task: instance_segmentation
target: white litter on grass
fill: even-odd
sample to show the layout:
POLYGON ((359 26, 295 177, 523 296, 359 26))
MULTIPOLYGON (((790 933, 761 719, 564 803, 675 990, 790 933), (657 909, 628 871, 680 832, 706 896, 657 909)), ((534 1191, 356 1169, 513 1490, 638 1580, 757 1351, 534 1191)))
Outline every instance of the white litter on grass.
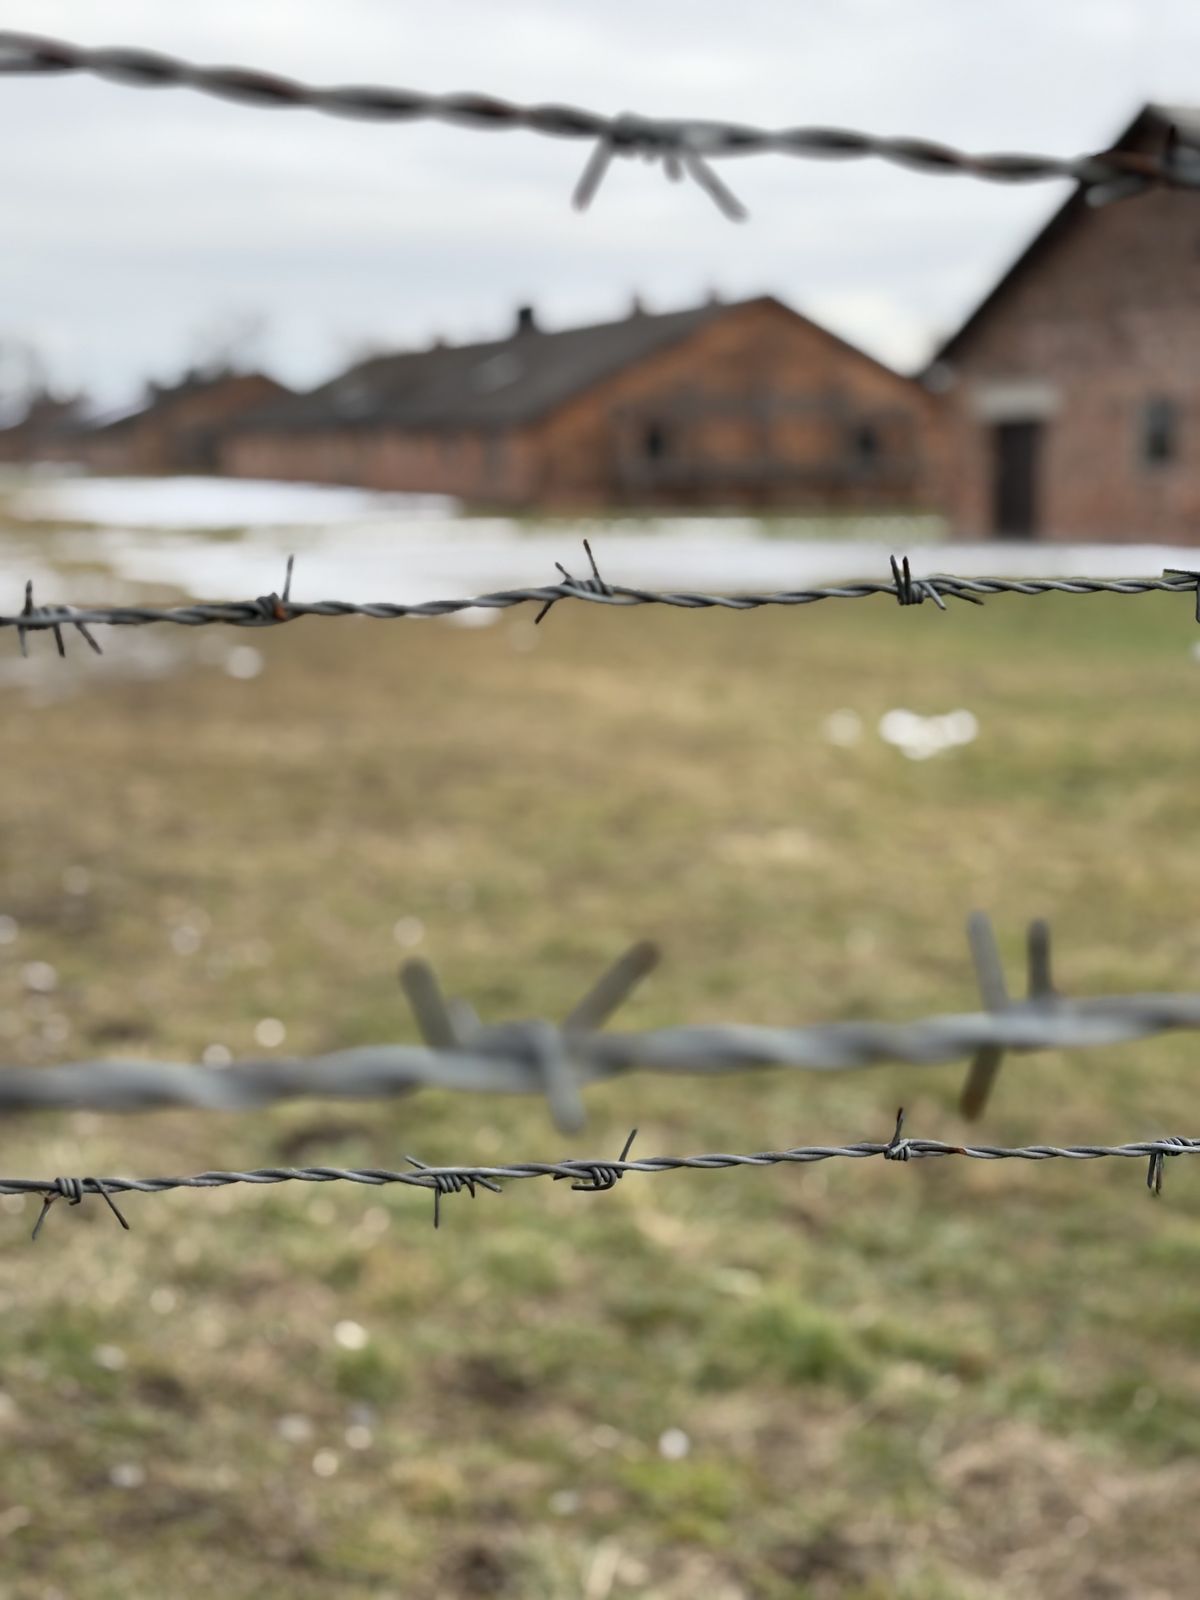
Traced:
POLYGON ((225 674, 236 680, 251 680, 258 677, 263 671, 264 659, 260 651, 252 646, 238 645, 229 650, 223 663, 225 674))
POLYGON ((909 760, 925 760, 952 748, 968 744, 975 740, 979 731, 978 721, 971 711, 960 709, 938 716, 925 717, 905 708, 893 708, 881 717, 878 727, 879 738, 899 749, 909 760))
POLYGON ((342 1320, 335 1325, 333 1331, 334 1342, 341 1348, 351 1351, 362 1351, 369 1342, 369 1334, 361 1324, 351 1320, 342 1320))
POLYGON ((183 923, 172 929, 169 936, 169 941, 174 952, 179 955, 184 956, 195 954, 201 947, 202 935, 196 927, 188 923, 183 923))
POLYGON ((275 1048, 282 1044, 286 1037, 286 1028, 283 1022, 276 1018, 263 1018, 256 1026, 254 1030, 255 1041, 263 1048, 275 1048))
POLYGON ((304 1443, 312 1437, 314 1431, 312 1423, 308 1417, 295 1413, 282 1415, 276 1423, 276 1430, 280 1437, 290 1443, 304 1443))
POLYGON ((423 922, 415 916, 404 916, 397 920, 393 928, 393 937, 396 943, 405 948, 412 948, 420 944, 424 938, 425 930, 423 922))
POLYGON ((24 987, 30 992, 42 994, 52 993, 57 987, 58 977, 56 969, 49 963, 42 961, 34 961, 25 964, 21 970, 21 976, 24 987))
POLYGON ((848 748, 858 743, 862 734, 862 719, 856 712, 850 709, 839 709, 825 718, 823 725, 824 735, 828 742, 838 747, 848 748))
POLYGON ((675 1461, 684 1459, 689 1455, 691 1448, 691 1441, 686 1432, 676 1426, 665 1430, 660 1436, 658 1442, 659 1455, 664 1459, 675 1461))
POLYGON ((233 1059, 231 1051, 222 1043, 211 1043, 202 1051, 201 1060, 204 1066, 211 1068, 224 1068, 229 1066, 233 1059))

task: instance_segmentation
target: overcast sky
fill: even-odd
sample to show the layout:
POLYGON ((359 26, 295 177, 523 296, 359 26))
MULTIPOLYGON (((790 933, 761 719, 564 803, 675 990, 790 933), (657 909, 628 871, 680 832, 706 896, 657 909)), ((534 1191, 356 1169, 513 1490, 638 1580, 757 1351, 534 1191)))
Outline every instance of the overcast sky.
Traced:
MULTIPOLYGON (((1061 184, 1009 189, 951 177, 921 177, 875 162, 829 165, 765 156, 724 162, 722 172, 751 210, 750 222, 731 226, 699 191, 640 163, 616 162, 591 212, 579 216, 568 203, 587 148, 528 134, 342 123, 304 111, 247 110, 180 90, 143 91, 72 77, 0 80, 0 339, 32 341, 56 378, 119 401, 147 376, 170 378, 211 344, 215 330, 262 314, 267 329, 253 354, 292 383, 314 383, 366 347, 489 336, 506 330, 516 303, 532 302, 550 327, 622 314, 636 291, 652 309, 680 307, 715 289, 729 296, 771 291, 896 365, 912 366, 951 329, 1065 194, 1061 184)), ((738 118, 768 124, 822 123, 937 137, 966 147, 1075 153, 1110 142, 1144 100, 1196 98, 1200 8, 1195 0, 516 0, 211 0, 0 0, 0 25, 98 44, 139 44, 207 61, 261 66, 324 82, 385 82, 432 91, 479 89, 522 100, 565 100, 603 111, 738 118)))

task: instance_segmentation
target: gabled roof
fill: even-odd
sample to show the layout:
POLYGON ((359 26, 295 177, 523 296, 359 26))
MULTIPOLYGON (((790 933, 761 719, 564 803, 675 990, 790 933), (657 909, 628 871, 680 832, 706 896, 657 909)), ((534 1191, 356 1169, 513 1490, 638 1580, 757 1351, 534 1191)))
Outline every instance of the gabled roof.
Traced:
POLYGON ((77 418, 78 431, 94 434, 123 431, 150 417, 169 414, 178 402, 199 393, 228 386, 237 387, 268 386, 275 391, 272 403, 276 403, 293 393, 283 383, 259 371, 225 370, 208 374, 191 372, 175 385, 151 385, 148 395, 138 402, 94 416, 77 418))
MULTIPOLYGON (((771 296, 735 302, 710 301, 698 307, 670 313, 635 311, 624 319, 554 332, 523 326, 505 339, 460 346, 446 345, 368 359, 307 394, 259 408, 238 420, 237 427, 295 429, 388 425, 415 430, 504 428, 534 421, 595 384, 675 344, 730 313, 754 304, 775 305, 783 315, 807 321, 771 296)), ((881 364, 815 324, 808 325, 877 368, 881 364)), ((899 382, 907 381, 885 368, 899 382)))
MULTIPOLYGON (((1040 262, 1050 247, 1092 211, 1084 185, 1080 184, 1030 241, 956 331, 935 354, 929 366, 953 359, 960 347, 1003 298, 1014 281, 1040 262)), ((1200 144, 1200 108, 1151 102, 1142 108, 1112 144, 1111 150, 1143 150, 1156 143, 1162 145, 1173 128, 1189 142, 1200 144)))

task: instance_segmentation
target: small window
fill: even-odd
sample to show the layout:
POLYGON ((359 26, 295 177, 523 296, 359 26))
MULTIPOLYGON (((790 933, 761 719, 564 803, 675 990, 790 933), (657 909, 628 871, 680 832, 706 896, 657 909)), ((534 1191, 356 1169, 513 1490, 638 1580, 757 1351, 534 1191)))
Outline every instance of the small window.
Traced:
POLYGON ((1176 459, 1178 452, 1179 408, 1174 400, 1158 397, 1148 400, 1144 405, 1141 418, 1141 450, 1143 462, 1148 465, 1166 464, 1176 459))
POLYGON ((850 442, 853 456, 857 464, 870 465, 878 461, 882 453, 882 441, 878 428, 870 423, 861 423, 852 428, 850 442))
POLYGON ((658 422, 649 422, 644 429, 642 436, 642 452, 647 460, 658 461, 667 457, 670 452, 670 434, 666 427, 658 422))

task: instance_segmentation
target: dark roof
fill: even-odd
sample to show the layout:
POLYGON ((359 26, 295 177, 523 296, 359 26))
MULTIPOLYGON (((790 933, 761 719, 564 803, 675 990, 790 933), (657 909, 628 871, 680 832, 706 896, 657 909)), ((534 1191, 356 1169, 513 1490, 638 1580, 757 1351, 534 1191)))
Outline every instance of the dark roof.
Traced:
MULTIPOLYGON (((1092 211, 1084 186, 1080 183, 1034 236, 956 331, 939 349, 930 362, 930 366, 952 359, 961 345, 1004 295, 1013 281, 1042 259, 1049 248, 1083 217, 1092 211)), ((1200 108, 1149 102, 1137 114, 1113 143, 1112 150, 1139 150, 1154 142, 1161 144, 1170 130, 1175 129, 1188 141, 1200 143, 1200 108)))
POLYGON ((284 384, 260 371, 224 370, 212 373, 189 371, 179 383, 171 385, 150 384, 147 395, 141 402, 89 418, 78 418, 76 431, 92 434, 121 432, 160 412, 169 412, 179 400, 203 392, 233 384, 268 384, 276 391, 275 404, 292 393, 284 384))
MULTIPOLYGON (((386 424, 417 430, 508 427, 534 421, 592 385, 680 341, 732 311, 751 304, 774 304, 786 317, 800 316, 769 296, 737 302, 710 302, 689 310, 654 314, 638 310, 623 320, 552 332, 524 326, 502 340, 460 346, 438 345, 418 351, 376 357, 360 363, 310 393, 246 413, 235 426, 293 429, 386 424)), ((880 365, 866 354, 846 345, 859 359, 880 365)), ((837 337, 819 328, 825 338, 837 337)))

